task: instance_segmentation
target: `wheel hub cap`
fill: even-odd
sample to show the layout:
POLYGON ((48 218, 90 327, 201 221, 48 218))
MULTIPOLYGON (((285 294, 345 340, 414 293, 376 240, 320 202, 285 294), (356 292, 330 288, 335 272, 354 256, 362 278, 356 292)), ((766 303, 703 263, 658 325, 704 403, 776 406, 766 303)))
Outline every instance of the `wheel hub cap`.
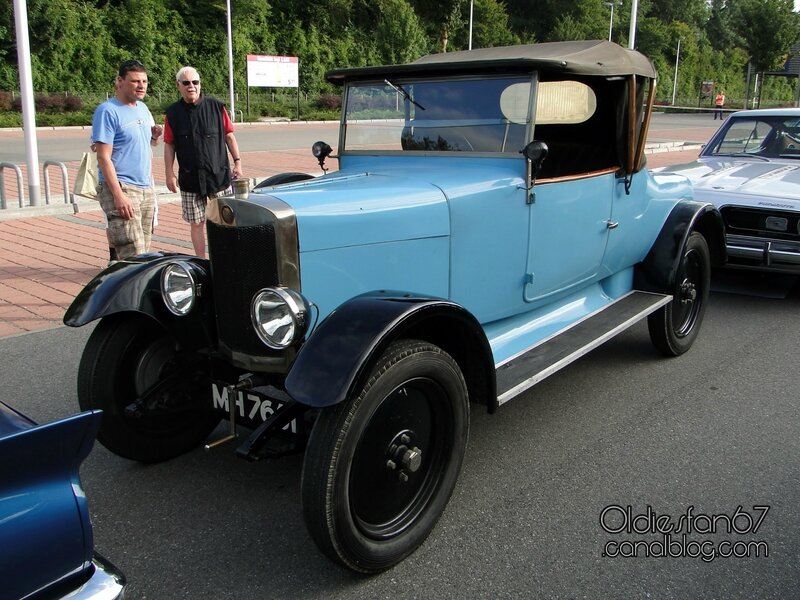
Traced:
POLYGON ((686 304, 694 302, 697 296, 697 291, 695 285, 687 279, 682 282, 680 289, 680 298, 681 302, 686 304))
POLYGON ((423 454, 422 450, 413 444, 414 436, 414 432, 410 430, 404 430, 397 434, 390 443, 386 451, 386 470, 392 472, 396 472, 398 480, 404 483, 408 481, 409 475, 418 471, 422 463, 423 454))

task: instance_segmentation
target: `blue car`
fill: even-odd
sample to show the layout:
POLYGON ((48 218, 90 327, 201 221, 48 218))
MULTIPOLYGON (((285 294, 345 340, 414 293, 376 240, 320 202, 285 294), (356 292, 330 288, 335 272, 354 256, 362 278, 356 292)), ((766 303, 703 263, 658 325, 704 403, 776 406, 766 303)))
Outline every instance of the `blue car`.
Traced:
POLYGON ((327 79, 342 88, 343 106, 337 150, 324 141, 312 146, 324 174, 284 173, 213 203, 208 214, 209 260, 174 254, 143 255, 113 265, 88 284, 65 314, 65 324, 78 327, 99 320, 84 350, 78 377, 80 407, 104 410, 98 440, 118 455, 145 462, 166 460, 204 444, 208 449, 236 441, 236 454, 249 460, 305 451, 301 484, 302 510, 310 535, 324 554, 347 568, 367 574, 389 569, 414 551, 433 530, 456 485, 469 433, 469 403, 483 404, 490 413, 638 321, 646 320, 654 347, 669 357, 686 353, 698 337, 707 304, 711 266, 726 262, 721 214, 711 203, 695 201, 687 178, 647 171, 644 148, 655 91, 655 70, 646 56, 605 41, 580 41, 431 54, 409 64, 332 70, 327 79), (224 418, 230 428, 217 440, 206 439, 224 418), (328 173, 328 161, 337 159, 339 170, 328 173), (252 431, 244 440, 236 438, 242 428, 252 431))
POLYGON ((86 498, 81 487, 78 471, 81 464, 91 451, 101 416, 99 411, 90 411, 40 426, 0 401, 0 543, 0 597, 12 599, 33 598, 69 598, 73 600, 112 600, 124 597, 125 578, 112 564, 93 552, 93 537, 86 498))

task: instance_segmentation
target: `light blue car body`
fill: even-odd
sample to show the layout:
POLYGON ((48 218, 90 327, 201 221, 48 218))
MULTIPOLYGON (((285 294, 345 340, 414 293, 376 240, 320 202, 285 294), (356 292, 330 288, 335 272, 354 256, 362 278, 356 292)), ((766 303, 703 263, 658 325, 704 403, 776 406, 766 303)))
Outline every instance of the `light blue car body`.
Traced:
MULTIPOLYGON (((526 203, 524 157, 414 156, 341 156, 339 172, 269 190, 269 194, 288 204, 296 212, 300 250, 300 266, 304 295, 318 306, 320 320, 353 296, 375 290, 388 289, 446 298, 465 307, 483 325, 497 364, 599 309, 633 289, 633 267, 644 259, 671 211, 679 202, 691 199, 691 186, 684 177, 651 174, 645 169, 634 175, 627 194, 624 180, 611 172, 572 180, 535 183, 535 202, 526 203), (609 230, 610 220, 620 224, 609 230)), ((258 202, 258 194, 251 194, 250 201, 258 202)))

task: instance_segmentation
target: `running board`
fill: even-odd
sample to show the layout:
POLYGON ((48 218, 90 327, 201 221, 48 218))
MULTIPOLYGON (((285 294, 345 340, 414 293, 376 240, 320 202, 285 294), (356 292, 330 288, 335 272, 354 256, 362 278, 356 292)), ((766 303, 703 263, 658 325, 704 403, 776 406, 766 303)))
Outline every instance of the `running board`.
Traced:
POLYGON ((596 312, 564 329, 497 367, 496 373, 498 404, 502 404, 536 384, 589 352, 670 302, 673 296, 639 291, 633 291, 596 312))

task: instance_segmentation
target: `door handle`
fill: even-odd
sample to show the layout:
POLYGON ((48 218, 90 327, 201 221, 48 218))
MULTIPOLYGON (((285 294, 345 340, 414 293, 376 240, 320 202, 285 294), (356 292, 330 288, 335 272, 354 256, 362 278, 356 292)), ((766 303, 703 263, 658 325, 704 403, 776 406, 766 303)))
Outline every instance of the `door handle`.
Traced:
POLYGON ((608 230, 609 229, 614 229, 618 227, 619 226, 619 222, 609 220, 607 221, 606 221, 608 230))

